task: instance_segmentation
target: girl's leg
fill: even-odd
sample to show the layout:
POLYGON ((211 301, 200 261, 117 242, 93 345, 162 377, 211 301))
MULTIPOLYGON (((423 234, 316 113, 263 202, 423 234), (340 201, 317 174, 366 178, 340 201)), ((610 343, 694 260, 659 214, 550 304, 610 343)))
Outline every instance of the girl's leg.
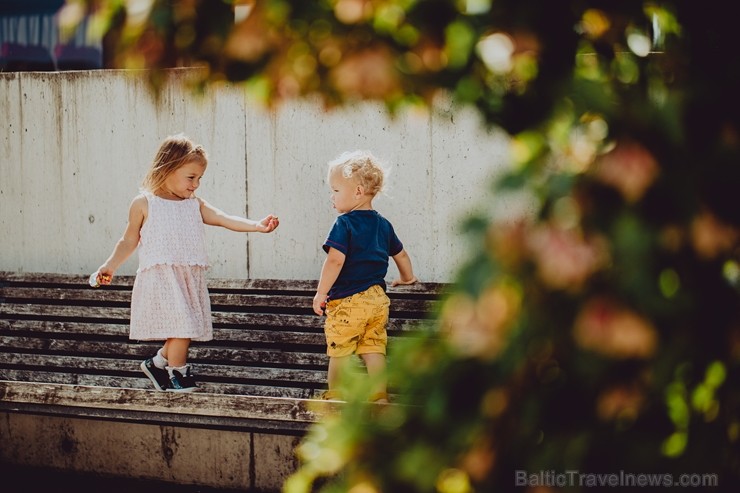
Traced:
POLYGON ((190 343, 190 339, 178 338, 170 338, 164 343, 162 354, 167 360, 170 367, 181 367, 186 365, 187 361, 187 356, 190 343))
POLYGON ((165 347, 168 363, 167 369, 170 380, 170 384, 167 390, 178 392, 191 392, 197 390, 197 385, 187 361, 188 350, 191 340, 184 338, 170 338, 165 342, 165 347))
MULTIPOLYGON (((365 353, 360 355, 365 363, 369 378, 373 379, 377 379, 384 374, 386 367, 386 358, 384 354, 380 353, 365 353)), ((370 400, 374 402, 383 403, 388 403, 387 392, 387 385, 384 378, 378 381, 370 400)))

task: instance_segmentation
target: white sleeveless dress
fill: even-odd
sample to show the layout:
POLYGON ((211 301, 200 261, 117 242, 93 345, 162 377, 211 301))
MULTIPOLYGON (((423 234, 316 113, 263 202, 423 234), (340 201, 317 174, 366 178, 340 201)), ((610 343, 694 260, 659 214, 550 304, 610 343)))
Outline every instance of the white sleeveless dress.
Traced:
POLYGON ((132 293, 129 339, 144 340, 164 340, 170 338, 188 338, 194 341, 207 341, 213 338, 210 301, 207 286, 206 274, 209 264, 205 246, 205 229, 200 211, 199 201, 195 198, 176 201, 163 199, 144 191, 148 204, 147 218, 141 229, 138 249, 139 265, 132 293))

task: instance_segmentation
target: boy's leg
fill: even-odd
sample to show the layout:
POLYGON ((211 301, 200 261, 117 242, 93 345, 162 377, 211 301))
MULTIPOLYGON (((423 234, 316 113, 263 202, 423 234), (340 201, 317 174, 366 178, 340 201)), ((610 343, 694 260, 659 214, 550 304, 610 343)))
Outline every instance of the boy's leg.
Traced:
POLYGON ((385 378, 386 362, 387 332, 386 328, 388 323, 390 300, 384 291, 378 286, 374 286, 366 291, 365 303, 370 314, 368 318, 364 333, 358 343, 357 354, 361 356, 365 364, 368 375, 374 382, 375 386, 369 400, 373 402, 388 403, 387 384, 385 378))
POLYGON ((328 389, 321 394, 320 398, 324 400, 341 400, 342 398, 341 392, 339 388, 340 384, 341 376, 344 367, 349 359, 349 356, 342 356, 338 357, 334 356, 330 356, 329 360, 327 377, 328 389))
POLYGON ((385 380, 384 374, 386 367, 386 356, 381 353, 365 353, 360 355, 365 363, 369 378, 377 381, 370 400, 374 402, 383 403, 388 403, 387 390, 387 384, 385 380))
MULTIPOLYGON (((386 325, 388 318, 389 299, 380 286, 373 286, 367 290, 345 298, 329 301, 326 308, 327 317, 324 328, 327 341, 327 353, 330 358, 328 372, 328 394, 336 395, 340 385, 341 372, 353 353, 365 357, 362 353, 374 353, 370 357, 369 370, 373 376, 385 370, 385 359, 384 354, 387 341, 386 325)), ((385 396, 385 384, 382 384, 382 395, 385 396)))
POLYGON ((329 357, 328 373, 327 377, 329 390, 335 391, 339 389, 341 377, 344 368, 350 357, 348 356, 344 356, 340 357, 329 357))
POLYGON ((386 366, 386 356, 381 353, 366 353, 360 355, 364 361, 368 374, 370 377, 374 378, 378 375, 382 375, 384 373, 386 366))
POLYGON ((345 367, 356 348, 356 341, 358 340, 359 326, 365 322, 361 320, 355 320, 351 317, 352 307, 347 308, 347 304, 351 301, 352 297, 328 301, 325 312, 326 318, 324 329, 327 345, 327 354, 329 358, 327 377, 328 390, 323 393, 321 398, 327 400, 341 400, 340 382, 342 373, 345 367))

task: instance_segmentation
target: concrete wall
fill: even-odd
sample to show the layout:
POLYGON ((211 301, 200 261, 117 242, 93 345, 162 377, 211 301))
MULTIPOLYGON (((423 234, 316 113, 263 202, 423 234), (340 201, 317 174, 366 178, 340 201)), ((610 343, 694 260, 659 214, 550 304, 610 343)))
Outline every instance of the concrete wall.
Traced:
MULTIPOLYGON (((177 70, 156 104, 141 72, 107 71, 32 73, 0 73, 0 113, 3 117, 0 137, 0 270, 22 272, 90 273, 106 259, 125 227, 128 207, 163 137, 180 131, 206 147, 211 161, 198 194, 224 211, 257 219, 271 212, 280 215, 281 226, 274 234, 240 234, 217 228, 207 228, 212 277, 318 279, 324 255, 320 247, 334 219, 326 183, 326 163, 345 150, 369 149, 392 168, 387 192, 375 200, 374 207, 391 220, 412 258, 418 277, 425 281, 449 281, 467 253, 457 228, 466 213, 488 195, 490 177, 507 165, 507 140, 502 132, 485 132, 475 113, 445 109, 432 113, 407 112, 392 119, 381 106, 369 103, 327 112, 318 104, 300 100, 269 111, 248 101, 239 86, 221 85, 196 98, 184 83, 189 71, 177 70)), ((117 273, 134 274, 137 263, 136 254, 117 273)), ((398 274, 391 262, 388 279, 398 274)))
POLYGON ((39 467, 106 476, 160 481, 240 491, 267 492, 279 492, 286 478, 296 470, 298 462, 293 451, 300 441, 299 437, 223 430, 201 429, 48 416, 0 413, 0 463, 21 466, 39 467))

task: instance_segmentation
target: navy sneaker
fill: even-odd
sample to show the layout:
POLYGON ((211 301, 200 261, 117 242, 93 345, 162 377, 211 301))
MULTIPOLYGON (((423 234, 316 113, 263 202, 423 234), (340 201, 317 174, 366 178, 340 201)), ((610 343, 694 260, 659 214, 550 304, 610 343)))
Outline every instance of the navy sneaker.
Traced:
POLYGON ((169 369, 169 385, 166 389, 167 391, 180 392, 194 392, 197 388, 196 381, 192 374, 190 365, 187 365, 184 376, 178 369, 169 369))
POLYGON ((151 381, 157 390, 162 391, 166 390, 170 384, 170 378, 167 370, 156 367, 151 357, 141 363, 140 367, 141 369, 151 381))

